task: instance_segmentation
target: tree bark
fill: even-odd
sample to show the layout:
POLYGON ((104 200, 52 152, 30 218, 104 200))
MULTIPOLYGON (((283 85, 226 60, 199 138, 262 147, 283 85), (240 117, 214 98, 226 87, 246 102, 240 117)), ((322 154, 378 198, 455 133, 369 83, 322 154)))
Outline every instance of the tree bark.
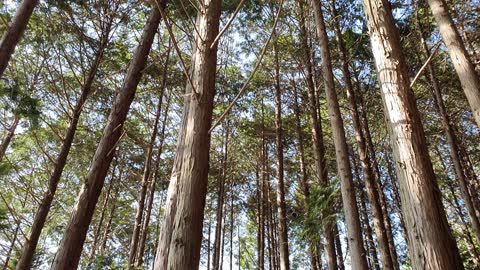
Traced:
POLYGON ((205 0, 202 12, 198 14, 196 27, 198 31, 194 53, 192 57, 192 66, 191 75, 194 88, 188 83, 181 126, 178 142, 176 155, 168 192, 167 203, 165 210, 166 215, 162 225, 159 244, 155 261, 154 269, 174 269, 178 270, 197 269, 200 257, 201 237, 203 217, 208 178, 210 137, 208 131, 211 126, 216 73, 217 45, 210 47, 218 32, 222 0, 205 0))
MULTIPOLYGON (((294 97, 293 101, 294 106, 293 110, 295 115, 295 129, 298 140, 298 149, 300 161, 300 175, 301 173, 300 182, 300 186, 302 190, 304 197, 304 206, 307 212, 309 208, 308 204, 310 195, 309 185, 306 168, 305 159, 305 152, 303 143, 304 139, 300 117, 301 113, 298 100, 298 96, 296 84, 294 80, 292 80, 292 85, 294 97)), ((308 253, 310 258, 311 266, 311 270, 317 270, 317 264, 315 254, 312 243, 310 241, 308 249, 308 253)))
POLYGON ((115 178, 115 174, 116 168, 118 164, 118 157, 116 157, 115 160, 116 161, 114 167, 112 168, 111 179, 109 184, 105 193, 105 197, 101 210, 101 212, 98 224, 94 234, 94 240, 92 244, 92 251, 89 260, 89 267, 91 264, 95 259, 95 258, 98 242, 100 239, 100 235, 103 224, 105 218, 105 214, 108 209, 108 204, 110 199, 110 195, 115 178))
POLYGON ((12 253, 15 246, 15 244, 17 241, 18 234, 20 227, 20 222, 17 222, 13 236, 13 237, 6 253, 5 258, 4 264, 2 269, 5 270, 9 269, 9 264, 11 256, 12 253))
POLYGON ((19 123, 20 119, 20 117, 19 116, 15 116, 12 125, 8 128, 7 133, 4 138, 0 147, 0 163, 3 159, 3 158, 5 155, 9 145, 15 134, 15 131, 19 123))
POLYGON ((317 33, 321 51, 322 63, 322 72, 325 82, 325 88, 335 148, 338 172, 340 179, 343 204, 346 222, 349 246, 351 251, 352 264, 358 269, 367 269, 367 265, 363 243, 359 215, 355 195, 355 191, 349 159, 343 122, 335 89, 330 52, 328 42, 328 38, 322 8, 319 0, 311 0, 312 8, 314 11, 317 33))
POLYGON ((424 132, 414 95, 409 86, 410 81, 407 72, 407 68, 400 44, 400 40, 391 10, 389 1, 384 0, 364 0, 363 3, 368 25, 373 53, 375 60, 384 106, 384 110, 389 127, 390 137, 401 191, 403 211, 408 232, 410 257, 414 269, 463 269, 462 263, 458 249, 447 221, 429 155, 424 132))
POLYGON ((53 200, 65 166, 66 165, 68 156, 71 149, 77 128, 84 106, 92 92, 92 86, 94 81, 106 47, 108 42, 110 32, 113 21, 110 18, 102 34, 98 50, 94 58, 93 62, 81 91, 81 94, 77 101, 72 113, 68 127, 59 153, 55 161, 54 167, 48 181, 47 189, 44 193, 39 206, 37 209, 29 234, 24 244, 21 256, 16 267, 17 270, 29 269, 31 265, 33 258, 41 233, 46 221, 53 200))
POLYGON ((396 267, 393 262, 392 256, 390 251, 389 242, 385 226, 383 213, 379 199, 379 193, 383 191, 377 189, 373 173, 371 162, 368 156, 367 145, 360 121, 360 116, 356 100, 356 94, 354 90, 350 72, 348 65, 348 57, 343 38, 338 21, 338 15, 335 6, 335 1, 332 0, 331 5, 332 13, 335 19, 333 23, 337 43, 340 53, 342 71, 346 88, 347 95, 357 144, 359 158, 363 173, 365 185, 367 190, 367 195, 370 202, 375 231, 380 252, 382 265, 384 269, 398 269, 398 262, 396 267))
POLYGON ((37 0, 23 0, 3 35, 0 41, 0 78, 2 77, 4 72, 8 65, 9 60, 14 52, 16 46, 20 40, 27 26, 29 20, 32 14, 34 9, 37 5, 39 1, 37 0))
MULTIPOLYGON (((430 80, 432 93, 434 97, 434 103, 440 114, 443 128, 445 132, 446 139, 449 146, 450 154, 455 170, 457 180, 459 185, 463 200, 467 209, 467 212, 471 222, 474 233, 478 243, 480 243, 480 222, 475 210, 472 198, 469 191, 467 179, 464 174, 464 168, 459 153, 458 140, 455 133, 449 116, 444 103, 441 90, 438 82, 435 76, 435 70, 432 64, 430 62, 427 66, 428 72, 428 79, 430 80)), ((422 53, 425 59, 430 58, 430 51, 426 43, 418 15, 417 6, 414 2, 415 22, 419 36, 422 49, 422 53)))
POLYGON ((277 202, 278 220, 279 218, 278 227, 279 234, 278 236, 279 242, 280 262, 280 270, 286 270, 290 269, 288 243, 288 233, 286 212, 285 195, 284 171, 283 137, 281 95, 280 76, 280 69, 277 42, 277 37, 276 30, 274 30, 273 41, 273 46, 275 69, 275 81, 274 85, 275 91, 275 117, 276 139, 277 177, 277 202))
POLYGON ((150 221, 151 212, 153 208, 154 197, 155 193, 156 182, 158 175, 161 155, 163 151, 163 147, 165 142, 165 133, 168 115, 170 106, 171 98, 172 93, 170 91, 170 96, 168 97, 167 102, 165 108, 164 117, 162 121, 162 129, 160 133, 161 139, 160 144, 158 147, 156 158, 156 165, 154 173, 149 185, 149 192, 147 208, 145 216, 145 221, 143 222, 139 244, 138 251, 136 258, 135 266, 138 267, 142 266, 143 262, 143 258, 145 247, 145 245, 148 233, 148 229, 150 221))
POLYGON ((147 60, 155 34, 159 25, 161 17, 157 8, 154 8, 145 26, 142 37, 131 62, 123 85, 116 97, 101 139, 99 143, 84 184, 78 197, 77 202, 68 225, 58 252, 52 265, 52 270, 69 269, 69 270, 77 268, 88 228, 92 218, 97 201, 103 187, 104 181, 114 154, 116 146, 122 135, 122 128, 131 104, 134 98, 137 86, 142 76, 142 72, 146 65, 147 60))
POLYGON ((151 178, 151 171, 154 147, 158 132, 158 125, 159 125, 162 108, 164 92, 165 92, 166 80, 168 72, 168 68, 170 52, 170 48, 168 48, 163 69, 163 76, 156 111, 154 123, 148 146, 141 185, 138 202, 138 208, 135 217, 135 221, 131 241, 129 255, 129 264, 128 268, 131 269, 134 267, 137 260, 137 253, 140 235, 142 227, 144 210, 145 208, 145 201, 147 193, 148 184, 151 178))
MULTIPOLYGON (((303 60, 306 72, 306 76, 308 95, 308 102, 307 106, 310 113, 310 120, 312 135, 312 140, 315 163, 315 169, 319 179, 320 185, 324 186, 328 185, 328 173, 325 161, 325 150, 322 126, 321 119, 316 110, 321 106, 317 103, 313 71, 310 52, 311 48, 308 43, 306 26, 305 25, 304 4, 303 0, 298 0, 300 19, 300 35, 302 44, 303 60)), ((337 270, 337 265, 335 247, 333 228, 337 224, 330 224, 328 223, 324 225, 326 257, 327 265, 329 270, 337 270)), ((330 210, 326 209, 324 216, 327 216, 331 214, 330 210)))
POLYGON ((451 59, 461 83, 463 89, 473 113, 474 118, 478 127, 480 128, 480 80, 470 59, 468 53, 451 17, 445 0, 428 0, 431 9, 439 28, 440 33, 447 47, 451 59))
POLYGON ((223 142, 223 148, 221 160, 221 174, 218 180, 217 202, 216 221, 213 257, 213 270, 220 270, 220 253, 221 237, 223 225, 222 223, 223 219, 223 213, 225 193, 225 183, 227 175, 228 157, 228 147, 229 131, 228 122, 224 129, 223 142))

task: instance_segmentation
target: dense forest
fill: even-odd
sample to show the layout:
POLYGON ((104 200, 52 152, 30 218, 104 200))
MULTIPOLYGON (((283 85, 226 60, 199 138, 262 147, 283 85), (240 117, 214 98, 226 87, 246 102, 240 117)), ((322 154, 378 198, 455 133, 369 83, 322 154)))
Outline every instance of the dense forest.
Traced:
POLYGON ((67 0, 3 0, 0 6, 0 269, 148 269, 163 270, 219 269, 403 270, 480 270, 480 0, 67 0))

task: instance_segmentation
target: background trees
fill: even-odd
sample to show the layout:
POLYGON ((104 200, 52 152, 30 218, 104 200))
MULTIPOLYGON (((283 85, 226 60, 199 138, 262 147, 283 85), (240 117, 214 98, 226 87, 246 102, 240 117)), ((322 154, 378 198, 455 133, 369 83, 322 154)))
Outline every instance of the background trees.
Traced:
MULTIPOLYGON (((164 10, 170 31, 166 27, 156 2, 91 0, 87 1, 39 1, 0 81, 0 260, 2 269, 48 268, 54 260, 70 256, 62 242, 72 217, 78 217, 84 202, 74 209, 82 184, 95 189, 90 207, 91 220, 84 224, 84 245, 73 249, 81 269, 153 268, 155 260, 187 268, 222 269, 340 269, 353 265, 361 267, 353 255, 357 252, 368 269, 418 269, 418 235, 424 241, 433 216, 448 253, 435 262, 455 263, 454 268, 477 269, 480 265, 478 221, 480 217, 479 177, 480 138, 473 105, 450 57, 453 50, 440 26, 447 13, 448 23, 463 56, 460 65, 468 66, 470 77, 478 80, 478 9, 475 1, 365 1, 365 12, 361 1, 212 1, 207 9, 200 1, 170 1, 164 10), (351 215, 344 215, 345 208, 356 209, 355 242, 351 243, 351 215), (217 36, 216 23, 221 31, 234 13, 235 17, 214 47, 210 47, 217 36), (376 39, 379 29, 391 42, 376 42, 372 51, 369 38, 376 39), (191 247, 176 245, 186 237, 198 240, 191 247), (136 65, 136 47, 143 47, 142 66, 136 65), (380 55, 386 55, 382 61, 396 60, 386 71, 379 63, 380 55), (142 37, 143 28, 149 28, 149 46, 142 37), (124 120, 112 124, 117 108, 124 120), (437 2, 441 3, 443 15, 432 12, 437 2), (128 83, 133 69, 128 66, 137 66, 132 86, 128 83), (38 223, 37 209, 44 209, 43 222, 38 223), (118 102, 125 95, 131 105, 124 106, 118 102), (172 179, 183 179, 175 192, 172 179), (109 139, 104 130, 115 132, 115 140, 109 139), (102 170, 95 169, 94 156, 102 165, 102 170), (285 235, 288 242, 288 258, 283 246, 285 235), (172 195, 176 196, 181 205, 172 204, 172 195), (99 145, 106 145, 99 160, 99 145), (153 11, 154 23, 146 23, 153 11), (219 124, 209 132, 210 122, 219 124), (159 245, 167 254, 157 253, 159 245), (413 146, 404 152, 406 142, 413 146), (178 240, 165 241, 166 235, 178 240)), ((21 2, 7 2, 0 5, 0 30, 6 34, 6 23, 12 19, 21 2)))

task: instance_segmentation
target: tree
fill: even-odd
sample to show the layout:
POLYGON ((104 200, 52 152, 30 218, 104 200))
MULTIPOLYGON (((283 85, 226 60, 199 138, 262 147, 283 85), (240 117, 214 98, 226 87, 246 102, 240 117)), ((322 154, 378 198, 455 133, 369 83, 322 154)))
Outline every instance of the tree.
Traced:
POLYGON ((126 75, 124 83, 117 96, 113 105, 101 139, 99 143, 86 178, 85 183, 82 187, 70 221, 66 229, 58 252, 53 262, 52 269, 77 269, 88 228, 92 219, 93 214, 104 183, 105 178, 114 155, 116 146, 122 135, 122 127, 124 123, 131 104, 135 95, 136 88, 142 76, 142 72, 146 64, 148 55, 152 45, 154 37, 161 19, 160 13, 157 8, 153 8, 144 29, 143 35, 135 53, 126 75))
POLYGON ((364 9, 367 20, 372 48, 375 60, 384 106, 384 111, 389 127, 390 139, 396 164, 396 169, 400 185, 402 200, 402 209, 407 227, 410 257, 414 268, 440 269, 463 269, 457 246, 448 225, 426 144, 425 136, 413 93, 410 89, 406 63, 400 45, 400 41, 389 3, 384 0, 376 0, 374 1, 363 1, 364 9))
POLYGON ((353 182, 344 128, 338 100, 335 88, 330 51, 328 43, 328 37, 325 25, 323 13, 321 5, 318 0, 311 0, 313 12, 314 11, 317 34, 321 50, 322 62, 322 73, 325 79, 325 90, 327 97, 328 109, 331 123, 336 153, 337 169, 340 178, 344 213, 345 214, 349 244, 352 255, 352 264, 359 269, 367 269, 367 265, 361 232, 359 215, 355 195, 353 182))
POLYGON ((0 41, 0 78, 2 77, 5 70, 18 42, 19 42, 26 28, 31 15, 32 15, 34 9, 37 5, 39 1, 37 0, 23 0, 9 25, 3 35, 0 41))
POLYGON ((466 97, 472 110, 473 115, 477 125, 480 129, 480 80, 470 59, 468 53, 448 10, 448 6, 444 0, 428 0, 431 9, 439 28, 442 37, 447 47, 452 62, 459 78, 466 97))
POLYGON ((154 269, 190 269, 198 267, 203 216, 206 194, 209 159, 210 136, 209 131, 211 125, 215 87, 217 51, 218 43, 210 47, 218 33, 222 1, 218 0, 205 1, 201 11, 198 15, 195 28, 197 29, 194 53, 192 59, 191 81, 187 84, 181 126, 178 138, 176 155, 173 169, 170 180, 164 218, 160 235, 160 239, 155 262, 154 269))

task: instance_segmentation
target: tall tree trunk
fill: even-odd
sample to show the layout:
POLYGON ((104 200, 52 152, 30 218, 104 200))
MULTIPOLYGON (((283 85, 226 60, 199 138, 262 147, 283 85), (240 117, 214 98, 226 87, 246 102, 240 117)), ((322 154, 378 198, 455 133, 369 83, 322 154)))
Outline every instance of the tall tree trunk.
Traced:
POLYGON ((389 2, 385 0, 364 0, 363 3, 369 29, 372 48, 377 70, 386 117, 389 127, 390 137, 401 191, 403 211, 408 232, 410 256, 413 268, 424 269, 463 269, 462 262, 454 239, 446 218, 435 176, 429 156, 424 132, 414 95, 409 86, 409 80, 407 68, 400 44, 400 39, 397 31, 389 2))
MULTIPOLYGON (((102 236, 102 240, 99 251, 99 256, 103 256, 110 233, 112 230, 111 228, 117 204, 118 194, 120 190, 120 188, 116 188, 114 195, 112 197, 111 207, 107 223, 106 223, 103 235, 102 236)), ((123 169, 121 167, 120 169, 118 179, 120 180, 122 177, 123 173, 123 169)))
POLYGON ((357 161, 352 149, 351 153, 353 165, 354 174, 356 178, 356 182, 357 188, 359 194, 360 208, 360 213, 362 218, 363 224, 363 233, 366 237, 366 241, 364 241, 365 249, 369 252, 368 261, 369 265, 369 269, 380 270, 380 266, 373 236, 373 232, 370 223, 369 219, 365 193, 363 184, 362 183, 358 169, 357 161))
POLYGON ((129 255, 129 264, 128 268, 132 269, 135 265, 138 246, 143 220, 143 216, 145 207, 145 201, 147 193, 148 184, 151 177, 151 171, 154 147, 158 132, 158 127, 160 119, 167 77, 170 52, 170 48, 168 47, 162 74, 163 76, 156 111, 154 123, 146 155, 142 180, 141 183, 137 211, 135 217, 135 221, 131 241, 129 255))
POLYGON ((9 264, 13 250, 14 250, 15 245, 16 241, 17 243, 18 233, 20 229, 20 222, 17 222, 10 245, 8 248, 7 252, 6 252, 4 264, 2 269, 5 270, 9 269, 9 264))
MULTIPOLYGON (((473 229, 477 242, 480 243, 480 223, 479 218, 476 214, 472 198, 469 191, 467 179, 465 178, 463 166, 459 153, 458 142, 456 135, 452 126, 451 121, 445 106, 439 84, 435 76, 435 70, 432 64, 430 62, 427 67, 428 69, 428 77, 431 83, 435 106, 440 113, 442 125, 445 133, 450 152, 450 156, 453 162, 457 179, 460 189, 473 229)), ((415 21, 419 36, 422 49, 422 54, 424 55, 424 59, 428 59, 430 56, 430 52, 425 40, 420 22, 416 3, 414 3, 415 21)))
POLYGON ((105 219, 105 214, 108 209, 108 204, 110 199, 110 195, 115 178, 115 174, 116 168, 118 164, 118 156, 116 156, 115 159, 115 164, 113 168, 112 167, 111 179, 109 184, 105 193, 105 197, 101 210, 101 212, 97 227, 94 234, 94 240, 92 244, 92 251, 89 260, 89 266, 95 259, 95 258, 98 242, 100 239, 101 230, 103 225, 104 217, 105 219))
POLYGON ((229 128, 227 123, 223 131, 223 148, 221 160, 221 174, 218 180, 217 202, 216 221, 213 257, 213 270, 220 270, 220 250, 222 230, 223 226, 222 222, 224 217, 223 214, 224 203, 225 193, 225 183, 227 175, 228 158, 229 128))
POLYGON ((37 0, 23 0, 15 14, 12 20, 8 25, 6 30, 3 35, 0 41, 0 78, 2 77, 4 72, 8 65, 10 59, 27 26, 29 20, 32 14, 34 9, 37 5, 39 1, 37 0))
POLYGON ((198 268, 203 217, 208 178, 210 137, 208 131, 211 126, 216 73, 217 45, 210 47, 218 32, 222 0, 204 0, 203 4, 204 8, 198 15, 196 29, 198 29, 197 40, 192 60, 192 69, 191 73, 194 90, 190 83, 187 87, 182 120, 174 166, 169 186, 165 216, 162 226, 154 269, 175 269, 182 270, 198 268))
POLYGON ((92 86, 102 59, 104 51, 107 45, 113 20, 113 16, 109 20, 102 34, 98 50, 93 61, 86 79, 81 91, 81 94, 76 103, 71 116, 69 125, 59 153, 55 161, 54 167, 48 181, 47 189, 44 193, 36 213, 28 236, 23 247, 22 254, 16 267, 17 270, 29 269, 31 265, 41 232, 44 226, 61 177, 72 145, 83 108, 92 91, 92 86))
POLYGON ((284 171, 283 137, 281 95, 280 76, 280 67, 277 43, 277 37, 276 30, 274 30, 273 41, 273 48, 275 68, 275 81, 274 85, 275 91, 275 117, 276 139, 277 177, 277 207, 279 223, 278 221, 279 240, 280 264, 280 270, 286 270, 290 269, 289 262, 288 237, 288 232, 286 212, 285 195, 284 171))
POLYGON ((234 205, 233 182, 233 178, 232 176, 231 183, 231 189, 230 187, 231 193, 231 199, 230 206, 231 210, 230 215, 230 240, 230 256, 229 260, 230 266, 229 270, 233 270, 233 239, 234 219, 234 205))
POLYGON ((8 128, 7 133, 4 138, 0 146, 0 162, 2 161, 4 156, 5 156, 6 152, 11 141, 15 134, 15 131, 19 123, 20 119, 20 117, 19 116, 15 116, 12 125, 8 128))
MULTIPOLYGON (((310 120, 312 135, 313 150, 315 159, 315 169, 319 179, 320 184, 324 186, 328 185, 328 173, 325 161, 325 149, 324 142, 321 119, 316 110, 320 108, 319 103, 317 103, 312 63, 310 54, 311 48, 308 43, 307 32, 305 24, 305 5, 303 0, 298 0, 300 19, 300 35, 302 44, 303 58, 303 62, 305 66, 308 95, 308 102, 307 106, 310 113, 310 120)), ((326 257, 327 265, 329 270, 337 270, 337 266, 333 228, 336 222, 324 224, 324 226, 326 257)), ((323 216, 328 216, 332 212, 327 208, 323 216)))
POLYGON ((159 25, 161 17, 157 8, 154 8, 145 26, 143 34, 130 65, 123 85, 115 99, 107 123, 93 159, 84 184, 78 197, 76 205, 70 221, 67 226, 61 245, 52 265, 52 270, 69 269, 77 269, 82 249, 88 228, 92 218, 97 201, 103 187, 104 181, 114 154, 116 146, 122 135, 122 128, 131 104, 134 98, 137 86, 142 76, 142 72, 145 67, 154 37, 159 25))
MULTIPOLYGON (((372 166, 376 189, 378 192, 378 196, 385 225, 385 228, 387 235, 390 252, 395 269, 398 269, 399 265, 398 260, 392 229, 390 216, 388 210, 388 206, 383 187, 381 177, 379 165, 377 161, 376 151, 373 142, 370 131, 366 108, 363 101, 360 84, 357 79, 357 88, 358 92, 355 96, 355 101, 361 108, 361 127, 365 136, 366 141, 369 155, 372 166)), ((400 218, 403 220, 401 211, 399 211, 400 218)), ((396 188, 396 185, 393 187, 396 188)))
POLYGON ((207 270, 210 270, 210 264, 211 242, 211 220, 209 223, 208 230, 207 247, 207 270))
MULTIPOLYGON (((338 270, 345 270, 344 260, 343 255, 342 247, 340 237, 338 226, 338 222, 334 228, 335 238, 335 242, 337 257, 338 266, 338 270)), ((319 259, 320 261, 321 259, 321 255, 319 259)), ((318 269, 321 270, 321 268, 318 269)))
POLYGON ((455 68, 463 89, 473 113, 477 125, 480 129, 480 80, 470 59, 468 53, 451 17, 445 0, 428 0, 431 9, 439 28, 440 33, 447 47, 452 62, 455 68))
POLYGON ((453 13, 454 17, 456 17, 459 30, 459 34, 461 35, 465 45, 466 49, 469 53, 472 59, 474 65, 477 72, 480 72, 480 58, 475 49, 470 39, 467 34, 467 30, 465 29, 464 18, 457 12, 457 8, 455 7, 455 3, 451 0, 450 3, 446 2, 447 5, 451 3, 451 9, 453 13))
MULTIPOLYGON (((301 173, 300 182, 300 186, 305 199, 304 200, 304 206, 306 211, 308 211, 309 207, 308 203, 310 194, 305 161, 305 152, 303 143, 304 139, 300 117, 301 113, 298 100, 298 96, 296 84, 294 80, 292 80, 292 85, 294 97, 293 101, 294 106, 295 122, 295 129, 298 140, 298 149, 300 160, 300 175, 301 173)), ((308 249, 308 253, 310 258, 311 266, 311 270, 317 270, 317 264, 315 254, 312 243, 310 241, 308 249)))
POLYGON ((138 267, 142 266, 146 240, 148 235, 148 229, 150 221, 151 211, 152 213, 154 199, 155 189, 157 183, 156 181, 158 177, 159 171, 160 161, 161 155, 163 151, 163 147, 165 142, 165 133, 167 121, 170 105, 172 92, 170 92, 167 101, 165 108, 164 116, 162 122, 162 129, 160 133, 160 144, 157 151, 156 160, 156 165, 154 173, 149 185, 149 191, 147 208, 145 216, 145 221, 143 222, 140 239, 138 246, 138 252, 136 258, 135 266, 138 267))
POLYGON ((361 126, 359 112, 356 101, 356 94, 354 90, 350 72, 348 66, 348 57, 343 38, 338 22, 338 18, 335 6, 335 1, 332 0, 331 5, 332 13, 335 19, 333 24, 338 47, 340 52, 341 63, 342 71, 345 83, 348 100, 358 149, 359 158, 363 173, 368 198, 370 202, 375 232, 377 239, 380 252, 382 265, 384 269, 398 269, 398 262, 395 267, 390 250, 388 237, 386 232, 383 214, 379 200, 381 190, 378 190, 374 179, 372 166, 368 156, 366 140, 361 126))
POLYGON ((463 212, 463 208, 460 203, 457 195, 455 190, 454 181, 452 181, 448 175, 449 171, 442 156, 441 152, 437 146, 435 149, 438 157, 440 160, 440 164, 445 173, 446 177, 447 178, 445 182, 447 187, 448 187, 451 194, 451 198, 444 196, 445 199, 450 202, 450 203, 454 209, 455 214, 454 221, 461 224, 463 228, 463 234, 462 238, 465 240, 468 251, 469 251, 473 261, 476 263, 477 267, 480 267, 480 255, 475 245, 475 242, 471 234, 471 230, 466 221, 463 212))
POLYGON ((356 201, 351 169, 349 159, 343 122, 336 93, 329 46, 328 39, 322 8, 319 0, 311 0, 312 8, 314 12, 318 38, 321 50, 322 64, 322 72, 325 82, 325 88, 335 148, 338 173, 340 179, 343 204, 347 228, 348 239, 351 252, 352 264, 358 269, 367 269, 367 265, 363 243, 359 215, 356 201))

